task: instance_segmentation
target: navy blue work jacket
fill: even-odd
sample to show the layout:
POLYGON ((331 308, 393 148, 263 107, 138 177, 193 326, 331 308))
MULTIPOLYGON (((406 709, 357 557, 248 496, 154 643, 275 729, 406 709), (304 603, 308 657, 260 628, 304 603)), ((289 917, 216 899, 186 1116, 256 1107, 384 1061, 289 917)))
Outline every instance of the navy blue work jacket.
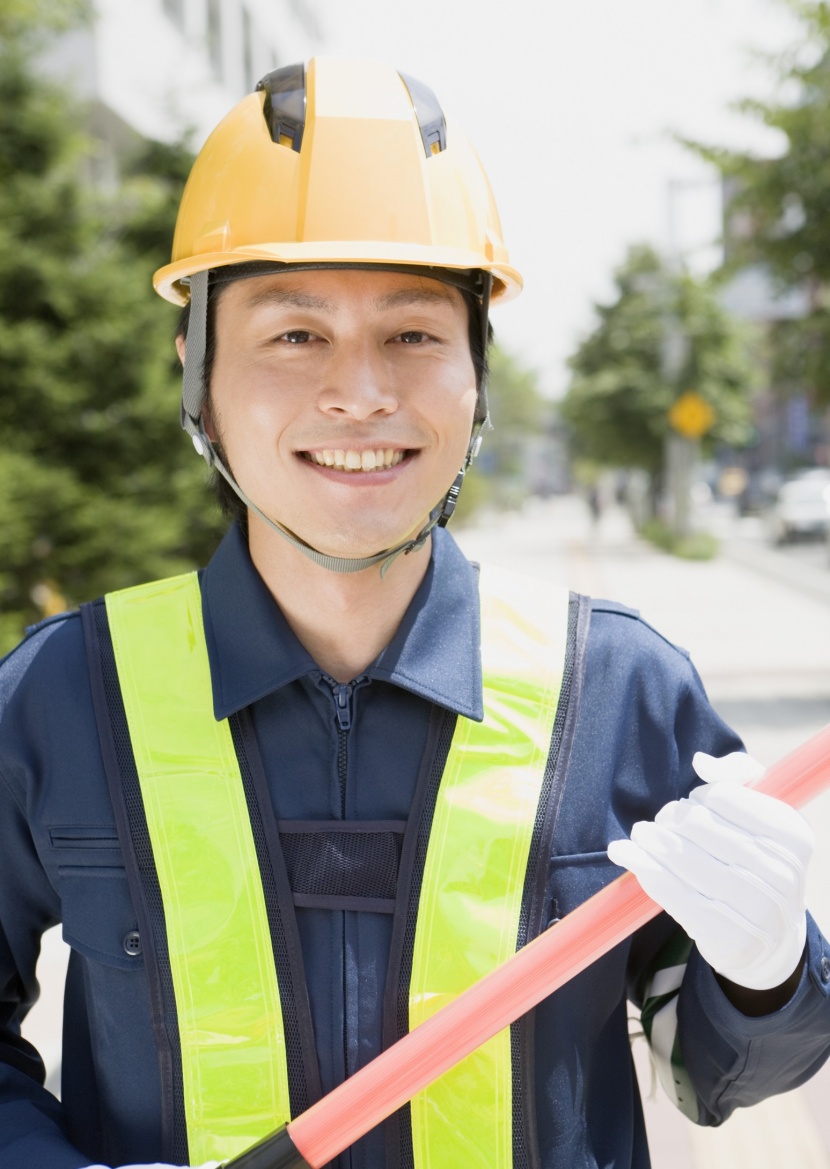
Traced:
MULTIPOLYGON (((170 1159, 162 1141, 162 1099, 142 956, 125 942, 137 928, 104 774, 78 614, 43 622, 0 668, 0 1169, 78 1169, 95 1161, 113 1165, 170 1159), (60 921, 71 952, 65 1003, 62 1103, 45 1090, 39 1055, 20 1037, 19 1024, 39 991, 34 976, 41 932, 60 921)), ((435 705, 474 720, 483 717, 476 574, 445 531, 434 532, 431 565, 394 639, 360 679, 346 690, 328 680, 293 634, 250 560, 243 535, 232 528, 201 577, 216 718, 249 709, 277 820, 352 819, 406 821, 435 705)), ((605 854, 606 844, 695 784, 690 758, 697 749, 721 756, 740 744, 712 709, 686 653, 669 644, 627 608, 595 600, 590 613, 575 727, 551 856, 550 918, 563 915, 616 874, 605 854)), ((663 915, 538 1007, 535 1022, 535 1098, 542 1169, 646 1169, 649 1161, 626 1027, 626 995, 636 998, 649 962, 674 925, 663 915)), ((828 1053, 830 956, 819 932, 810 921, 807 965, 795 998, 774 1016, 746 1018, 726 1001, 709 967, 693 951, 679 999, 680 1040, 696 1091, 700 1123, 718 1123, 736 1107, 795 1086, 819 1067, 828 1053)), ((388 913, 297 908, 322 1090, 328 1091, 378 1053, 392 918, 388 913)), ((378 1169, 386 1163, 382 1134, 375 1132, 338 1159, 338 1169, 378 1169)))

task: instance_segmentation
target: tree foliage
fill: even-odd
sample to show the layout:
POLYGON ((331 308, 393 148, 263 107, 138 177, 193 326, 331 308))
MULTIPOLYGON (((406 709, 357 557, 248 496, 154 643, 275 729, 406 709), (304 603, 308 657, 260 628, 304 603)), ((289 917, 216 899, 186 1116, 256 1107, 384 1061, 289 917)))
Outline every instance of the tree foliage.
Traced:
POLYGON ((668 411, 682 393, 694 390, 713 407, 717 418, 708 440, 742 444, 750 434, 748 396, 752 377, 745 339, 706 284, 669 269, 650 247, 636 246, 615 274, 616 296, 610 304, 595 306, 599 322, 569 361, 573 376, 561 408, 562 418, 572 432, 576 452, 603 465, 640 467, 655 475, 661 469, 665 439, 669 431, 668 411))
MULTIPOLYGON (((3 17, 7 28, 13 15, 19 26, 0 46, 0 380, 0 646, 7 648, 20 636, 24 625, 63 603, 74 604, 110 589, 190 568, 208 555, 221 525, 204 483, 205 473, 177 429, 178 391, 172 337, 176 313, 151 294, 150 276, 165 261, 186 164, 183 150, 151 145, 113 194, 94 189, 82 177, 88 144, 76 128, 84 123, 63 92, 48 87, 30 63, 27 12, 50 6, 17 0, 3 17)), ((65 16, 74 6, 68 1, 51 9, 65 16)))
POLYGON ((482 452, 467 475, 454 518, 454 524, 468 520, 481 505, 512 506, 518 504, 527 493, 524 459, 528 436, 537 434, 543 425, 547 405, 541 395, 536 372, 524 366, 516 356, 496 343, 489 350, 488 404, 493 429, 483 436, 482 452))
POLYGON ((500 435, 533 433, 537 430, 544 408, 544 403, 539 390, 538 377, 535 371, 526 367, 513 353, 495 344, 490 353, 490 373, 488 387, 490 409, 494 426, 494 438, 497 443, 500 435))
POLYGON ((752 153, 687 142, 699 155, 716 166, 728 180, 727 275, 749 265, 761 265, 779 292, 801 288, 807 304, 805 317, 779 320, 769 330, 773 383, 784 389, 790 384, 811 390, 817 401, 830 402, 830 127, 830 5, 824 0, 782 0, 800 20, 801 36, 794 46, 769 61, 777 95, 768 101, 746 100, 737 107, 779 133, 783 147, 778 157, 761 157, 752 153))
POLYGON ((29 48, 50 34, 70 29, 92 17, 92 0, 4 0, 0 10, 0 39, 8 45, 13 44, 18 48, 29 48))

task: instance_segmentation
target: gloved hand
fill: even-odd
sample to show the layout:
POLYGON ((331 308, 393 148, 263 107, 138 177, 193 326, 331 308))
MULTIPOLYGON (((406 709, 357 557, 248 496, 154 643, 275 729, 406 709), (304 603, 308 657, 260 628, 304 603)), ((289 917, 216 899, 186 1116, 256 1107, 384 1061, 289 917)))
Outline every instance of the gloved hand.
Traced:
POLYGON ((804 949, 806 933, 805 902, 806 871, 813 848, 813 833, 802 817, 785 803, 740 786, 763 773, 763 766, 739 751, 720 759, 698 752, 693 759, 694 770, 707 784, 695 789, 687 798, 664 805, 653 822, 641 821, 632 826, 631 839, 611 842, 607 853, 613 862, 632 871, 647 894, 667 911, 696 943, 699 952, 714 970, 736 984, 754 990, 768 990, 783 984, 797 969, 804 949))

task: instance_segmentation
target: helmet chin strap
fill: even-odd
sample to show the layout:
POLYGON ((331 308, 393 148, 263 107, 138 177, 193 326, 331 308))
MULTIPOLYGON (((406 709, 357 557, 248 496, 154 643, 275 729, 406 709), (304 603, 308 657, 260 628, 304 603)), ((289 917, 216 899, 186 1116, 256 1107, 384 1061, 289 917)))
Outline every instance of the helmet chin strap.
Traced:
MULTIPOLYGON (((181 410, 181 426, 191 437, 196 452, 223 477, 241 501, 269 527, 313 562, 330 571, 343 574, 359 572, 379 564, 382 578, 399 554, 407 555, 423 546, 435 526, 445 526, 454 512, 465 474, 480 449, 483 431, 490 428, 485 399, 481 391, 477 403, 473 431, 463 465, 448 492, 431 511, 427 521, 417 535, 391 548, 366 557, 353 558, 332 556, 318 551, 294 533, 264 513, 256 503, 246 495, 220 457, 205 430, 202 414, 205 395, 204 370, 207 330, 208 271, 193 274, 190 279, 190 312, 186 337, 181 410)), ((483 306, 485 341, 486 345, 488 295, 483 306)))

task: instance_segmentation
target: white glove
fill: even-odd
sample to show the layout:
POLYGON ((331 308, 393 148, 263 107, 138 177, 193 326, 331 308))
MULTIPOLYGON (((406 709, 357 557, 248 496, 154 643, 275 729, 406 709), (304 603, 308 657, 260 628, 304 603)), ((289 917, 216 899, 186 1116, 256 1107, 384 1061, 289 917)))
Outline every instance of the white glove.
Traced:
POLYGON ((653 822, 641 821, 632 826, 631 839, 611 842, 607 853, 613 862, 632 871, 647 894, 670 914, 695 942, 700 953, 713 969, 739 986, 763 991, 783 984, 800 964, 806 937, 805 896, 806 872, 814 844, 812 831, 800 815, 785 803, 740 785, 763 774, 763 766, 740 751, 720 759, 698 752, 693 759, 694 770, 707 782, 684 799, 665 804, 653 822))

